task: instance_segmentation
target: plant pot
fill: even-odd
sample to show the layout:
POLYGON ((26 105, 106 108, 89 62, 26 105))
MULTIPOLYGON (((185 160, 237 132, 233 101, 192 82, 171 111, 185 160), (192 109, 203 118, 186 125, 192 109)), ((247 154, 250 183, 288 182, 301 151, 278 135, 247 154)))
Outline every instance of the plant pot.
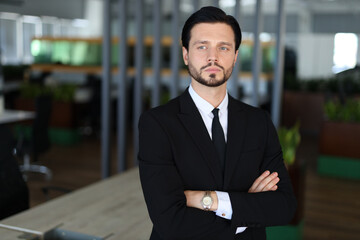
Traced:
MULTIPOLYGON (((75 107, 73 102, 69 102, 53 101, 52 104, 52 111, 50 119, 50 124, 49 122, 50 127, 63 128, 71 128, 75 127, 75 120, 74 109, 75 107)), ((15 109, 22 110, 31 111, 35 111, 35 104, 34 99, 28 99, 19 97, 15 99, 14 104, 15 109)))
POLYGON ((295 161, 295 163, 289 166, 287 166, 288 171, 292 184, 294 193, 297 200, 297 208, 294 216, 291 222, 290 221, 290 225, 297 225, 303 220, 304 216, 305 191, 305 177, 306 171, 305 162, 295 161))
POLYGON ((284 90, 283 95, 282 106, 281 125, 288 127, 293 126, 299 119, 300 123, 300 128, 302 132, 305 132, 318 134, 320 131, 323 119, 324 114, 323 107, 325 101, 323 93, 318 93, 299 91, 294 91, 284 90))
POLYGON ((350 123, 340 122, 324 121, 319 140, 319 152, 320 154, 317 161, 317 170, 320 175, 351 179, 360 179, 360 150, 359 146, 360 140, 360 123, 350 123))
POLYGON ((319 150, 320 154, 324 155, 328 155, 360 159, 360 149, 359 145, 360 141, 360 123, 350 123, 340 122, 324 121, 322 127, 319 140, 319 150))
POLYGON ((52 107, 52 112, 50 122, 50 126, 60 128, 71 128, 75 127, 74 110, 74 103, 70 102, 53 101, 52 107))

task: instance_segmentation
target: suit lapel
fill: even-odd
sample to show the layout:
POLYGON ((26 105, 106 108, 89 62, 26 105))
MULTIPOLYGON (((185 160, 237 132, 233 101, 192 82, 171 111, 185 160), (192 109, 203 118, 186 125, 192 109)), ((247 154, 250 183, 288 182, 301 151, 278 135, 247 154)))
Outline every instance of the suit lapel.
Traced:
POLYGON ((217 157, 216 151, 200 114, 196 106, 187 90, 180 96, 180 112, 178 116, 182 123, 185 127, 197 146, 203 157, 205 163, 210 169, 214 177, 217 184, 218 189, 221 189, 223 185, 223 180, 222 176, 220 163, 217 157))
POLYGON ((224 189, 228 188, 230 182, 238 161, 244 141, 246 132, 247 119, 245 115, 242 111, 242 107, 241 104, 237 104, 235 100, 229 95, 228 116, 228 122, 227 141, 227 145, 225 165, 224 184, 224 189))

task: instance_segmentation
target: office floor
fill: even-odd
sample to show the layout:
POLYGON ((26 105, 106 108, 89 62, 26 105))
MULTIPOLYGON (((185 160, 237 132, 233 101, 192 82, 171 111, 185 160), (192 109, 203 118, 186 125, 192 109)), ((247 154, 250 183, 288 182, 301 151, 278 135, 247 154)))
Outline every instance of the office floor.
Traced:
MULTIPOLYGON (((306 160, 306 178, 305 182, 306 188, 305 196, 304 223, 304 240, 354 240, 359 239, 360 233, 360 181, 339 179, 319 176, 316 172, 317 144, 317 137, 304 135, 298 153, 298 157, 306 160)), ((33 207, 48 200, 42 191, 43 187, 51 186, 63 188, 70 190, 75 190, 97 181, 101 179, 100 157, 101 151, 99 138, 94 137, 82 139, 81 143, 74 146, 53 146, 51 150, 41 158, 41 161, 52 169, 53 173, 53 179, 48 182, 38 175, 30 175, 28 183, 30 191, 31 206, 33 207)), ((116 165, 116 149, 115 144, 112 148, 112 172, 115 173, 116 165)), ((51 199, 66 194, 62 191, 54 190, 50 190, 48 197, 51 199)), ((132 166, 133 155, 130 150, 128 158, 128 165, 132 166)))

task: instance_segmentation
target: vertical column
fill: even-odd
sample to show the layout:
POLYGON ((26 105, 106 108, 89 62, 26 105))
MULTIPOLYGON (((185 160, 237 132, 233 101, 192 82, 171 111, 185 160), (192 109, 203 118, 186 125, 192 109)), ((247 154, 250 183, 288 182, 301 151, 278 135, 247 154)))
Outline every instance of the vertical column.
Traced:
POLYGON ((138 121, 142 111, 142 99, 143 77, 143 61, 144 57, 143 32, 144 15, 143 11, 144 7, 143 0, 137 0, 136 3, 136 35, 135 61, 136 72, 134 86, 134 107, 133 111, 134 115, 133 114, 134 150, 134 165, 137 165, 137 153, 139 148, 138 137, 138 121))
POLYGON ((172 75, 171 79, 170 94, 171 98, 178 96, 178 92, 179 72, 179 59, 180 55, 179 42, 179 28, 178 30, 179 24, 179 0, 174 0, 173 2, 172 23, 172 37, 171 58, 171 71, 172 75))
POLYGON ((162 14, 161 10, 162 0, 154 0, 153 19, 154 28, 153 37, 154 40, 153 45, 152 57, 153 67, 153 78, 152 101, 152 107, 158 106, 160 103, 160 99, 161 69, 162 50, 161 41, 161 24, 162 14))
POLYGON ((61 36, 61 19, 58 19, 58 18, 53 22, 54 28, 54 30, 53 35, 57 37, 61 36))
POLYGON ((101 35, 102 27, 102 19, 104 19, 103 12, 99 12, 99 10, 103 5, 103 1, 95 0, 87 0, 85 1, 84 2, 84 18, 88 21, 88 25, 85 32, 87 37, 91 37, 99 35, 101 35))
POLYGON ((298 25, 299 33, 311 33, 313 28, 312 18, 312 14, 310 9, 309 9, 308 5, 299 4, 300 8, 298 12, 298 25))
POLYGON ((110 0, 104 0, 104 22, 103 29, 102 52, 102 71, 101 98, 101 144, 102 146, 101 151, 101 156, 102 178, 106 178, 110 176, 110 94, 111 72, 111 21, 110 0))
POLYGON ((41 18, 38 17, 35 22, 35 32, 36 36, 38 36, 42 37, 44 33, 43 26, 41 18))
MULTIPOLYGON (((241 61, 240 50, 239 48, 239 52, 236 63, 235 63, 232 75, 230 80, 228 83, 228 90, 231 96, 232 96, 237 99, 239 98, 238 90, 239 82, 239 76, 241 65, 241 61)), ((240 12, 241 0, 236 0, 234 15, 235 19, 239 22, 240 22, 240 12)))
POLYGON ((259 105, 258 88, 259 84, 260 72, 262 67, 261 52, 261 46, 260 39, 259 37, 262 30, 262 0, 257 0, 256 7, 255 23, 254 34, 253 58, 252 63, 252 74, 253 80, 252 79, 253 86, 252 106, 257 106, 259 105))
MULTIPOLYGON (((4 110, 5 106, 3 105, 5 105, 4 100, 4 83, 2 67, 2 56, 1 43, 0 46, 0 115, 4 110)), ((1 32, 0 34, 0 43, 1 41, 1 32)))
POLYGON ((128 68, 127 59, 127 0, 118 0, 119 24, 120 29, 119 30, 118 42, 119 46, 119 53, 118 51, 119 58, 118 67, 119 71, 117 77, 117 84, 118 88, 117 97, 117 151, 117 172, 123 172, 126 168, 126 154, 127 146, 126 142, 127 124, 127 93, 127 66, 128 68))
POLYGON ((357 34, 358 42, 357 56, 356 65, 360 65, 360 34, 357 34))
POLYGON ((2 67, 2 47, 1 43, 2 39, 1 24, 1 20, 0 22, 0 115, 3 112, 4 108, 4 92, 3 94, 4 88, 4 83, 2 67))
POLYGON ((2 65, 2 43, 3 37, 2 33, 4 30, 2 24, 3 20, 2 22, 2 14, 0 11, 0 69, 2 65))
POLYGON ((282 99, 283 76, 284 58, 284 38, 286 19, 284 8, 284 0, 278 0, 278 12, 277 25, 277 29, 276 36, 277 34, 276 50, 275 71, 275 75, 273 85, 273 89, 271 109, 272 119, 275 127, 279 127, 280 123, 280 114, 282 99))
MULTIPOLYGON (((16 52, 17 56, 16 56, 18 61, 23 62, 24 60, 24 23, 23 21, 24 17, 22 17, 18 16, 16 19, 16 52)), ((36 32, 35 32, 35 34, 39 34, 36 32)), ((36 24, 38 23, 33 23, 36 24)), ((37 36, 39 35, 35 35, 37 36)))

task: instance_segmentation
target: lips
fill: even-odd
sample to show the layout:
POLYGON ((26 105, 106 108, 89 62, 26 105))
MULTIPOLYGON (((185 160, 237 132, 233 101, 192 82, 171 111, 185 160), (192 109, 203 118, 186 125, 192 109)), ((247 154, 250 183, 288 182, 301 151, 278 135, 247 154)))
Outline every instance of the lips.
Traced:
POLYGON ((216 73, 221 71, 221 69, 214 67, 208 67, 210 68, 206 68, 205 71, 205 72, 210 73, 216 73))

